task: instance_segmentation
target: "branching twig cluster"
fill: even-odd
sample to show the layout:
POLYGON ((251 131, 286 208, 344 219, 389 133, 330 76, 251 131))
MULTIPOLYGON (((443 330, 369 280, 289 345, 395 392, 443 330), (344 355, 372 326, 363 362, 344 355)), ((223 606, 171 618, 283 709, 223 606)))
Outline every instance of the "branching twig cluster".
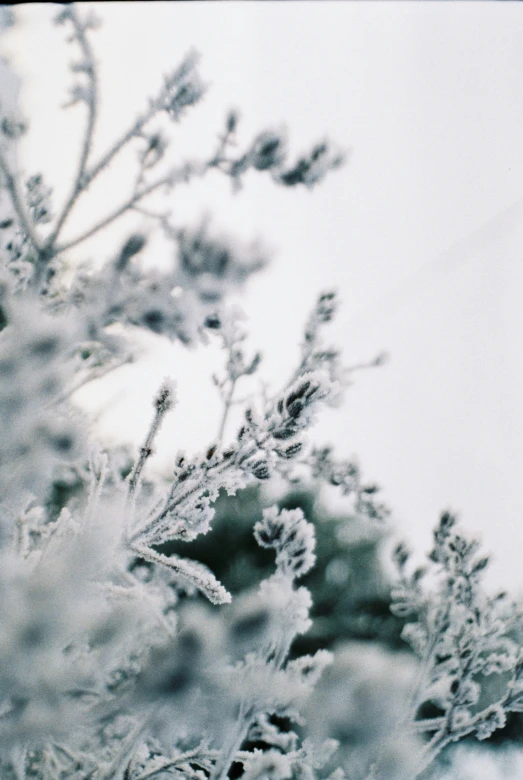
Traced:
POLYGON ((477 541, 468 539, 456 529, 456 518, 450 512, 444 512, 434 533, 434 545, 429 557, 431 572, 423 568, 408 570, 409 553, 404 545, 397 546, 395 557, 400 575, 399 583, 393 592, 392 611, 408 620, 402 633, 420 659, 419 676, 412 692, 410 710, 403 726, 431 736, 423 749, 417 775, 430 765, 446 746, 472 734, 481 740, 488 739, 494 731, 503 727, 508 713, 523 711, 523 660, 519 646, 521 627, 521 610, 502 593, 492 596, 486 595, 481 581, 488 564, 488 557, 478 555, 479 545, 477 541), (428 703, 440 713, 432 717, 424 717, 423 709, 428 703), (433 583, 424 586, 431 573, 433 583))
MULTIPOLYGON (((79 58, 70 66, 75 78, 67 106, 84 106, 86 123, 69 192, 61 207, 52 204, 52 189, 39 174, 20 177, 11 154, 27 125, 17 116, 0 115, 0 181, 12 211, 0 224, 7 241, 1 246, 0 297, 0 775, 4 780, 144 780, 173 777, 189 780, 226 780, 234 772, 246 780, 345 777, 330 760, 338 742, 309 739, 299 712, 333 658, 327 651, 288 660, 294 638, 310 628, 311 593, 297 582, 315 563, 315 533, 300 510, 266 509, 253 530, 258 545, 275 553, 275 572, 258 587, 234 600, 208 567, 185 556, 169 554, 168 545, 210 532, 217 496, 280 476, 294 484, 303 472, 336 487, 353 499, 353 513, 377 521, 388 515, 374 484, 364 484, 356 461, 337 459, 329 447, 311 447, 305 438, 323 405, 335 405, 357 369, 381 364, 383 357, 361 366, 343 367, 339 350, 324 344, 323 329, 334 316, 337 301, 334 292, 321 293, 307 322, 298 365, 280 389, 238 398, 238 385, 259 370, 261 355, 245 348, 246 334, 224 303, 229 291, 262 267, 266 259, 258 245, 245 246, 213 232, 205 220, 196 230, 174 224, 169 211, 150 209, 149 196, 217 170, 238 190, 249 172, 270 176, 275 185, 313 187, 342 162, 342 155, 326 140, 291 164, 283 131, 264 130, 242 151, 238 151, 236 112, 229 113, 214 150, 200 160, 166 164, 167 135, 151 126, 162 113, 178 123, 206 92, 193 52, 168 76, 143 113, 95 160, 93 153, 99 108, 99 72, 90 40, 97 19, 71 4, 60 9, 56 22, 67 27, 79 58), (132 334, 137 327, 190 345, 216 335, 225 353, 225 368, 214 380, 223 400, 223 412, 205 452, 176 454, 167 485, 148 468, 162 421, 175 407, 174 383, 165 379, 153 402, 154 414, 149 430, 133 462, 94 443, 87 418, 71 402, 76 389, 133 359, 132 334), (147 246, 144 234, 132 233, 95 274, 89 263, 75 265, 73 250, 123 216, 138 212, 156 222, 176 247, 169 271, 146 270, 140 260, 147 246), (100 219, 69 237, 63 234, 79 202, 125 148, 137 147, 135 187, 100 219), (242 411, 238 429, 232 432, 232 407, 242 411)), ((397 548, 400 582, 394 594, 394 611, 409 620, 403 634, 420 658, 419 678, 401 728, 431 736, 421 748, 418 774, 451 742, 473 733, 481 740, 503 725, 506 712, 523 711, 523 662, 518 648, 519 614, 502 598, 486 597, 479 582, 487 560, 477 556, 476 545, 454 531, 454 517, 445 513, 436 532, 432 559, 438 586, 425 588, 424 571, 409 572, 407 551, 397 548), (503 692, 490 695, 484 682, 494 676, 503 692), (439 708, 434 716, 423 718, 423 706, 429 703, 439 708)), ((385 777, 378 759, 372 777, 385 777)), ((334 694, 328 706, 341 708, 334 694)))

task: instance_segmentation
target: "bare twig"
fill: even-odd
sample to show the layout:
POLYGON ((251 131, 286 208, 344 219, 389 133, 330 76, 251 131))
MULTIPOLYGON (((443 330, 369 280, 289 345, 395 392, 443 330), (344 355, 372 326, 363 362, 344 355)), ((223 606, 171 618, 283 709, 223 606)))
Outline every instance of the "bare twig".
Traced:
POLYGON ((133 354, 128 354, 119 360, 104 366, 99 366, 93 369, 89 374, 78 381, 57 398, 52 401, 49 405, 51 407, 64 402, 80 389, 87 384, 98 379, 102 378, 111 372, 133 362, 134 358, 133 354))
POLYGON ((224 408, 223 412, 217 437, 218 446, 221 446, 222 443, 226 425, 230 410, 233 404, 233 398, 237 379, 230 381, 229 389, 226 396, 224 400, 224 408))
POLYGON ((165 416, 172 407, 174 402, 172 386, 168 382, 164 382, 156 396, 154 402, 155 414, 144 443, 140 449, 140 455, 129 477, 128 488, 128 495, 130 499, 134 496, 140 479, 141 474, 147 460, 153 452, 153 444, 165 416))
MULTIPOLYGON (((156 98, 150 100, 149 108, 140 116, 138 117, 132 125, 110 148, 101 158, 98 162, 85 172, 84 183, 85 188, 97 177, 100 172, 106 168, 113 159, 132 139, 140 136, 143 129, 154 117, 158 113, 166 108, 166 102, 173 87, 180 75, 180 68, 166 80, 164 85, 156 98)), ((196 55, 192 55, 193 61, 196 55)))
POLYGON ((89 87, 85 99, 88 109, 87 122, 76 176, 69 196, 56 223, 54 228, 46 243, 47 248, 53 247, 67 218, 71 211, 78 197, 86 186, 86 169, 88 158, 92 148, 92 144, 98 109, 98 80, 93 52, 86 34, 86 27, 81 23, 74 5, 70 8, 69 17, 75 29, 75 37, 79 44, 84 58, 84 71, 87 75, 89 80, 89 87))
POLYGON ((123 134, 103 156, 98 162, 85 172, 84 181, 84 189, 97 177, 99 173, 105 169, 116 155, 134 138, 139 137, 142 130, 155 115, 161 110, 162 104, 162 100, 165 90, 163 90, 160 97, 151 102, 150 108, 136 120, 132 126, 123 134))
POLYGON ((194 175, 204 175, 210 165, 204 164, 199 166, 195 164, 188 164, 178 169, 176 169, 135 193, 125 202, 113 212, 89 229, 75 238, 55 248, 55 254, 63 252, 82 243, 109 225, 129 210, 133 209, 135 205, 147 196, 164 186, 169 187, 174 187, 177 183, 187 181, 194 175))

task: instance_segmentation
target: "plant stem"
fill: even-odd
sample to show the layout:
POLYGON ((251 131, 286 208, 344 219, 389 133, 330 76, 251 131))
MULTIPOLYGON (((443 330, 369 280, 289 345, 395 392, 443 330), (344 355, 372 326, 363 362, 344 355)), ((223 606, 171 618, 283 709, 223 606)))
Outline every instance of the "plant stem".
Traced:
POLYGON ((28 237, 37 253, 41 252, 43 247, 40 239, 36 233, 26 210, 22 194, 19 191, 17 182, 3 154, 0 151, 0 170, 4 176, 6 188, 9 194, 14 209, 22 229, 28 237))
POLYGON ((117 219, 129 210, 133 208, 142 199, 163 186, 172 187, 177 183, 183 181, 188 181, 192 175, 203 175, 209 166, 205 164, 199 168, 195 165, 189 165, 173 171, 135 193, 125 202, 113 212, 89 229, 75 238, 55 248, 55 254, 61 253, 78 245, 94 235, 117 219))
POLYGON ((85 179, 87 161, 91 150, 97 116, 98 100, 98 80, 93 53, 83 25, 80 21, 73 4, 70 10, 70 17, 75 29, 75 36, 79 43, 86 65, 86 71, 89 81, 89 93, 86 100, 88 108, 88 115, 78 168, 72 189, 53 230, 46 243, 47 248, 53 247, 67 218, 71 211, 78 197, 87 185, 85 179))
POLYGON ((222 444, 226 424, 232 403, 235 388, 237 379, 230 381, 230 387, 225 400, 224 408, 217 437, 218 446, 221 446, 222 444))

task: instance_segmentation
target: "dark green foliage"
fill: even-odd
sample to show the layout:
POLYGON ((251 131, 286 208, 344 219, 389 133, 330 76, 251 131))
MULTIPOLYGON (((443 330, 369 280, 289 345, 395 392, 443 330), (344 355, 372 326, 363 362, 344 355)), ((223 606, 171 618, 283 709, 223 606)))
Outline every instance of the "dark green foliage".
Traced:
POLYGON ((77 470, 72 468, 65 470, 56 476, 51 485, 45 506, 48 514, 49 521, 53 521, 57 519, 62 509, 67 506, 71 506, 71 503, 74 498, 81 498, 85 489, 85 481, 77 470))
MULTIPOLYGON (((379 561, 379 549, 384 537, 383 532, 353 518, 331 515, 318 506, 313 491, 301 490, 287 494, 277 502, 281 509, 302 509, 306 518, 314 523, 316 535, 316 564, 301 582, 311 591, 314 605, 312 609, 313 626, 307 634, 296 640, 293 650, 297 655, 330 647, 340 640, 357 639, 375 640, 394 647, 405 646, 400 637, 403 621, 390 613, 389 587, 379 561)), ((252 526, 261 518, 262 509, 274 502, 264 498, 262 490, 256 486, 243 491, 234 498, 221 494, 216 504, 216 514, 211 532, 189 543, 172 543, 161 548, 163 553, 187 556, 208 566, 233 595, 256 586, 273 571, 274 553, 256 544, 252 526)))

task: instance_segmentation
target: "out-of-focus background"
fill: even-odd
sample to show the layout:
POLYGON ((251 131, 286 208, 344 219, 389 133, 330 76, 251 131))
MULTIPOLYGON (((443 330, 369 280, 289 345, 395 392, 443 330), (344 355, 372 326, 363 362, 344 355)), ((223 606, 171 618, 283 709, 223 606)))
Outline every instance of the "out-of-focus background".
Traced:
MULTIPOLYGON (((174 131, 173 157, 191 157, 211 150, 229 107, 241 109, 240 146, 265 127, 288 126, 291 157, 326 135, 350 151, 349 162, 313 192, 278 189, 260 177, 247 178, 243 191, 233 196, 229 183, 214 177, 172 196, 173 216, 179 224, 211 213, 213 225, 247 240, 259 236, 273 250, 270 268, 252 279, 241 304, 247 313, 252 347, 263 349, 263 376, 276 388, 293 368, 305 319, 319 289, 339 288, 343 304, 331 332, 333 343, 342 343, 348 363, 357 363, 385 350, 391 358, 382 368, 358 374, 342 409, 325 413, 312 435, 319 444, 332 443, 342 458, 357 453, 366 478, 380 484, 393 511, 392 524, 419 552, 429 546, 431 530, 441 509, 451 507, 492 553, 491 582, 521 591, 523 428, 523 132, 523 15, 518 3, 326 3, 108 3, 95 8, 104 25, 92 35, 100 70, 102 100, 97 148, 101 150, 127 126, 166 73, 193 47, 202 53, 201 71, 210 88, 205 99, 174 131)), ((209 375, 221 365, 221 356, 211 348, 190 353, 157 339, 149 339, 147 357, 78 396, 109 436, 138 444, 150 422, 150 399, 165 373, 177 379, 180 404, 163 431, 157 461, 166 466, 178 447, 196 451, 214 435, 220 406, 209 375)), ((41 171, 62 201, 78 148, 83 108, 60 111, 72 78, 66 67, 74 53, 64 44, 65 30, 49 25, 57 5, 18 5, 15 24, 2 37, 3 53, 22 80, 19 104, 32 126, 19 148, 19 164, 27 175, 41 171)), ((89 222, 132 184, 130 159, 109 173, 105 184, 88 195, 78 219, 89 222)), ((130 225, 125 223, 77 254, 104 260, 130 225)), ((151 239, 149 262, 167 263, 166 246, 151 239)), ((341 511, 344 503, 330 493, 325 499, 341 511)))

